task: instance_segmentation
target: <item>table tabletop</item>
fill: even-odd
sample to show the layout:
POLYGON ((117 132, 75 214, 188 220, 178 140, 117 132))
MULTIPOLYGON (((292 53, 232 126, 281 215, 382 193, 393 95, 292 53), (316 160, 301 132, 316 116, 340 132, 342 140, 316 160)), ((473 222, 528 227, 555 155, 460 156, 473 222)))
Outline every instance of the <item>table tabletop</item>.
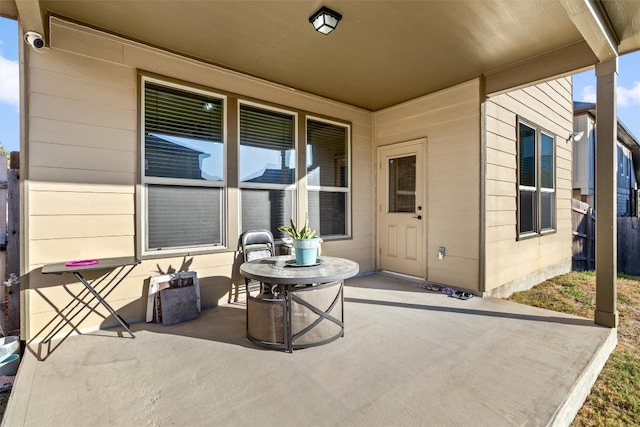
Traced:
POLYGON ((66 266, 67 262, 44 265, 42 269, 42 274, 59 274, 95 270, 112 269, 129 265, 136 265, 141 262, 134 257, 119 257, 115 258, 96 259, 97 263, 89 265, 84 265, 66 266))
POLYGON ((248 278, 274 284, 299 284, 322 283, 338 280, 343 280, 355 276, 359 270, 359 265, 353 261, 341 258, 324 256, 318 257, 318 264, 311 266, 299 266, 295 264, 295 257, 291 256, 276 256, 272 257, 263 258, 244 263, 240 267, 240 271, 242 275, 248 278))

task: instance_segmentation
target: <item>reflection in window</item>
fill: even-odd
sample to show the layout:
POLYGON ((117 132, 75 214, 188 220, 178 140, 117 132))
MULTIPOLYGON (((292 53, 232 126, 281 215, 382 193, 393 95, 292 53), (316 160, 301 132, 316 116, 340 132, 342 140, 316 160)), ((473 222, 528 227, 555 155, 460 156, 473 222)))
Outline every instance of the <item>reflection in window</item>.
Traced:
POLYGON ((555 229, 555 138, 534 126, 518 122, 518 217, 519 235, 527 235, 555 229))
POLYGON ((260 108, 242 103, 240 109, 240 145, 239 152, 240 164, 239 171, 242 207, 242 231, 259 228, 268 229, 277 237, 283 234, 276 228, 288 222, 293 215, 296 159, 295 144, 295 114, 260 108))
POLYGON ((240 110, 240 182, 246 182, 276 184, 293 184, 295 179, 295 161, 294 138, 295 124, 293 115, 258 108, 246 105, 241 105, 240 110))
POLYGON ((324 121, 309 119, 307 123, 307 173, 309 225, 323 237, 348 235, 349 161, 349 128, 345 125, 324 121))
POLYGON ((146 229, 144 251, 155 251, 195 247, 209 247, 222 245, 222 222, 224 183, 223 99, 208 93, 175 86, 157 83, 145 78, 143 82, 144 163, 142 180, 146 205, 144 223, 146 229))
POLYGON ((278 225, 288 224, 293 215, 294 209, 294 190, 264 189, 244 188, 241 192, 241 209, 243 231, 258 229, 266 229, 271 231, 276 236, 284 236, 281 232, 277 230, 278 225))
POLYGON ((222 100, 198 93, 192 93, 147 82, 145 89, 145 177, 156 177, 192 179, 201 179, 213 181, 223 181, 222 104, 222 100))

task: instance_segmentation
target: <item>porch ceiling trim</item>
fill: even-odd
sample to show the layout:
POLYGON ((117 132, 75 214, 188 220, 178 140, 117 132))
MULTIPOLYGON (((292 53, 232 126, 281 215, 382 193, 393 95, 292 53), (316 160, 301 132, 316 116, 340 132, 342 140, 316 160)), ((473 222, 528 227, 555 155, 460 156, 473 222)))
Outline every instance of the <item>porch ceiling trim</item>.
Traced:
POLYGON ((559 0, 566 11, 569 17, 599 60, 601 62, 618 56, 619 37, 614 33, 605 13, 600 5, 600 0, 559 0))
POLYGON ((44 38, 48 42, 48 33, 45 29, 46 20, 40 4, 40 0, 16 0, 15 4, 20 21, 25 30, 39 32, 44 38))
POLYGON ((555 77, 572 74, 576 71, 567 72, 566 70, 578 70, 591 67, 597 60, 589 44, 585 40, 572 45, 532 58, 486 74, 486 93, 491 96, 517 88, 526 86, 555 77))

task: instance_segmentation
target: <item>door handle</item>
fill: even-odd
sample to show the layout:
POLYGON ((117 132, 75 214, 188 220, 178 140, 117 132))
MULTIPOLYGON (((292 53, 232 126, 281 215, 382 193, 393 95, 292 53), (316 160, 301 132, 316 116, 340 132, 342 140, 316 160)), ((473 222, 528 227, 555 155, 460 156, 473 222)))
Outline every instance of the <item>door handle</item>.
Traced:
POLYGON ((413 216, 411 217, 419 220, 423 219, 422 218, 422 216, 420 215, 416 215, 418 216, 413 216))

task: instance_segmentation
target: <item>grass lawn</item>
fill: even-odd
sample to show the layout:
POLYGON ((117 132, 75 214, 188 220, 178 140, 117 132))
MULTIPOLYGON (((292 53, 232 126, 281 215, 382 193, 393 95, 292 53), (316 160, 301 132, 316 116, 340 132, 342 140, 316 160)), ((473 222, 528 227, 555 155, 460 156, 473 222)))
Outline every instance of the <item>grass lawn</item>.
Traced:
MULTIPOLYGON (((640 277, 619 275, 617 282, 617 298, 620 321, 618 329, 618 344, 594 385, 589 396, 571 426, 621 426, 640 425, 640 277)), ((595 272, 572 272, 546 281, 530 290, 513 294, 510 299, 516 302, 572 314, 593 319, 595 306, 595 272)))
POLYGON ((0 420, 1 420, 4 414, 5 409, 7 405, 8 400, 10 396, 10 393, 4 393, 0 394, 0 420))

